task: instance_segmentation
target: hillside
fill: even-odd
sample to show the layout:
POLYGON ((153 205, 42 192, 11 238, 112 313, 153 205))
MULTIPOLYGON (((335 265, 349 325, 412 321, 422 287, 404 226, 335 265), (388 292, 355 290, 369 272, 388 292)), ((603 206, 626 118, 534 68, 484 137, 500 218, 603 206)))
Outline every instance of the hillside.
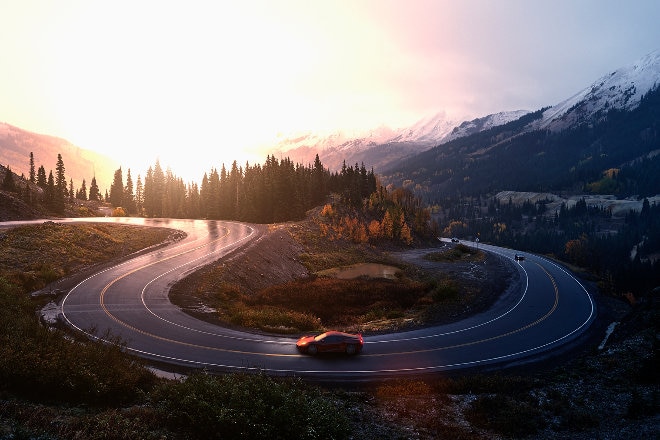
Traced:
POLYGON ((55 169, 58 154, 61 154, 65 165, 67 179, 73 179, 75 188, 79 188, 84 178, 88 187, 91 180, 95 175, 102 191, 112 183, 114 172, 120 165, 118 161, 90 150, 84 149, 74 145, 65 139, 31 132, 0 122, 0 164, 7 166, 14 172, 19 175, 29 176, 30 166, 30 152, 34 154, 35 167, 44 166, 46 174, 55 169))
POLYGON ((640 100, 639 106, 630 111, 613 109, 591 122, 560 131, 529 128, 543 120, 546 109, 531 113, 513 122, 443 144, 407 160, 383 173, 384 183, 416 185, 429 201, 445 194, 486 194, 507 190, 545 192, 567 191, 580 192, 613 193, 619 196, 649 196, 657 194, 660 188, 660 138, 657 127, 660 122, 660 89, 654 89, 640 100))
POLYGON ((660 192, 660 138, 658 132, 660 116, 660 53, 656 50, 629 66, 622 67, 600 78, 571 97, 555 105, 526 114, 514 121, 473 132, 438 145, 391 167, 382 173, 384 182, 413 187, 430 201, 443 196, 493 194, 502 191, 554 192, 561 191, 601 194, 613 194, 618 197, 639 196, 654 196, 660 192))

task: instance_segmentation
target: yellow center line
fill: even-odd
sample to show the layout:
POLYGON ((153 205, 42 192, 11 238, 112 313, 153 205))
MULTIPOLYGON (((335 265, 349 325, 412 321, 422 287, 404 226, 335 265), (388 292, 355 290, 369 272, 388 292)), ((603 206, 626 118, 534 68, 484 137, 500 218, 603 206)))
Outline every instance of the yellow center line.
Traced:
MULTIPOLYGON (((299 354, 284 354, 256 352, 215 347, 185 342, 157 335, 138 328, 127 323, 111 313, 107 308, 104 301, 105 294, 110 287, 121 279, 140 270, 166 260, 174 258, 200 248, 195 248, 140 267, 126 273, 116 278, 106 285, 101 293, 100 300, 101 306, 106 314, 117 323, 133 331, 152 338, 176 344, 194 348, 246 355, 256 355, 274 357, 299 357, 299 354)), ((555 299, 553 305, 545 315, 530 323, 524 326, 502 334, 469 342, 441 347, 392 353, 371 354, 363 353, 360 357, 378 357, 400 355, 406 355, 441 351, 470 346, 493 341, 499 339, 515 334, 530 328, 538 324, 546 319, 556 310, 559 299, 559 294, 556 282, 549 272, 539 264, 535 263, 544 271, 552 283, 555 294, 555 299)), ((226 234, 210 243, 220 240, 230 234, 228 229, 226 234)))
POLYGON ((135 332, 156 339, 190 347, 211 350, 227 352, 239 354, 252 355, 256 354, 258 355, 282 357, 295 357, 300 355, 294 354, 284 354, 258 353, 246 351, 234 350, 212 347, 175 340, 157 335, 138 328, 122 320, 107 309, 104 299, 106 293, 110 287, 120 280, 132 274, 148 267, 188 253, 209 245, 210 244, 221 240, 229 235, 229 230, 225 228, 227 233, 204 245, 194 248, 142 266, 134 269, 114 279, 103 288, 100 295, 100 304, 105 314, 122 326, 135 332))

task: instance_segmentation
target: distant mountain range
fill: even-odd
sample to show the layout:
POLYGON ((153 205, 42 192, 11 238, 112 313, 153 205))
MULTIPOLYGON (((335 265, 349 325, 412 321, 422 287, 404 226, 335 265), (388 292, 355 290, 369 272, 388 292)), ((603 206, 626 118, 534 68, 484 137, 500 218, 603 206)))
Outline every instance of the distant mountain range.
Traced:
POLYGON ((556 105, 528 113, 516 120, 475 131, 471 134, 450 140, 408 158, 380 172, 383 182, 411 186, 431 200, 450 195, 483 194, 506 190, 527 191, 566 191, 615 194, 619 196, 660 194, 660 52, 655 51, 630 66, 619 69, 599 79, 579 93, 556 105))
POLYGON ((347 165, 364 164, 374 168, 376 172, 393 166, 403 159, 427 150, 441 143, 514 120, 530 112, 525 110, 508 112, 503 112, 464 122, 450 119, 445 112, 440 112, 435 115, 421 120, 409 127, 394 129, 383 126, 363 133, 351 134, 339 131, 328 134, 302 133, 286 137, 275 144, 267 153, 277 156, 285 156, 296 162, 305 164, 313 162, 317 153, 323 164, 332 171, 340 170, 345 161, 347 165))
MULTIPOLYGON (((350 165, 363 162, 379 173, 397 167, 404 160, 453 140, 501 126, 530 114, 529 109, 496 113, 468 121, 459 121, 451 119, 443 112, 422 120, 410 127, 395 129, 383 127, 359 134, 349 134, 339 131, 330 134, 304 133, 284 138, 271 148, 270 154, 289 156, 294 162, 311 163, 317 153, 323 163, 332 170, 339 170, 344 161, 350 165)), ((632 65, 615 71, 603 77, 573 96, 555 105, 549 106, 540 117, 527 127, 525 131, 546 129, 554 132, 568 129, 583 123, 593 123, 604 117, 611 110, 632 110, 638 106, 641 97, 656 87, 660 79, 660 54, 656 51, 644 57, 632 65)))

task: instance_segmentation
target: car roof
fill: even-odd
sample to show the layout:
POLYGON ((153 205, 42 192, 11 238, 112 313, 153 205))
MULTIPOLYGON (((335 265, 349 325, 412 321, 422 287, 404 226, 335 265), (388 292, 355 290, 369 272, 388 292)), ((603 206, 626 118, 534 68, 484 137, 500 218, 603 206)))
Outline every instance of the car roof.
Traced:
POLYGON ((359 336, 357 335, 339 331, 335 331, 331 330, 324 333, 322 334, 329 335, 337 335, 349 337, 353 337, 354 338, 359 336))

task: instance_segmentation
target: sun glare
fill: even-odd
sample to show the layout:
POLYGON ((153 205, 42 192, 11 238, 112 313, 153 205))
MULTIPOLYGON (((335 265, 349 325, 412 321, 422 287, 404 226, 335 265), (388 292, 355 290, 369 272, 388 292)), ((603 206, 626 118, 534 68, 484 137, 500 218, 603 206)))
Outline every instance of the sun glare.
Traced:
MULTIPOLYGON (((385 125, 398 129, 438 111, 432 107, 419 114, 419 102, 440 94, 449 96, 462 75, 450 76, 427 67, 424 71, 415 67, 427 63, 428 53, 413 44, 406 48, 391 30, 397 20, 375 8, 356 2, 257 1, 172 3, 168 2, 92 2, 69 0, 62 5, 48 3, 22 11, 24 23, 30 23, 31 32, 23 32, 26 52, 33 56, 31 72, 39 72, 39 107, 55 133, 78 145, 110 156, 135 173, 143 173, 157 158, 171 166, 174 173, 195 181, 212 168, 248 161, 261 163, 277 141, 301 131, 355 133, 385 125), (433 87, 418 88, 419 80, 433 87), (435 84, 429 78, 441 78, 435 84)), ((454 64, 445 52, 443 68, 454 64)), ((14 25, 18 31, 26 26, 14 25)))
POLYGON ((313 108, 317 104, 298 92, 318 56, 310 43, 314 38, 300 38, 285 21, 272 20, 277 9, 268 7, 258 13, 247 4, 219 4, 215 15, 187 6, 185 11, 168 5, 150 11, 141 3, 131 4, 131 15, 125 8, 109 3, 104 6, 82 7, 69 15, 69 20, 60 22, 55 32, 57 39, 48 43, 48 79, 58 124, 62 133, 72 133, 70 140, 83 147, 99 150, 135 167, 153 164, 156 158, 170 162, 174 171, 197 179, 212 166, 265 159, 255 157, 255 148, 275 139, 278 133, 300 127, 318 125, 313 108))

